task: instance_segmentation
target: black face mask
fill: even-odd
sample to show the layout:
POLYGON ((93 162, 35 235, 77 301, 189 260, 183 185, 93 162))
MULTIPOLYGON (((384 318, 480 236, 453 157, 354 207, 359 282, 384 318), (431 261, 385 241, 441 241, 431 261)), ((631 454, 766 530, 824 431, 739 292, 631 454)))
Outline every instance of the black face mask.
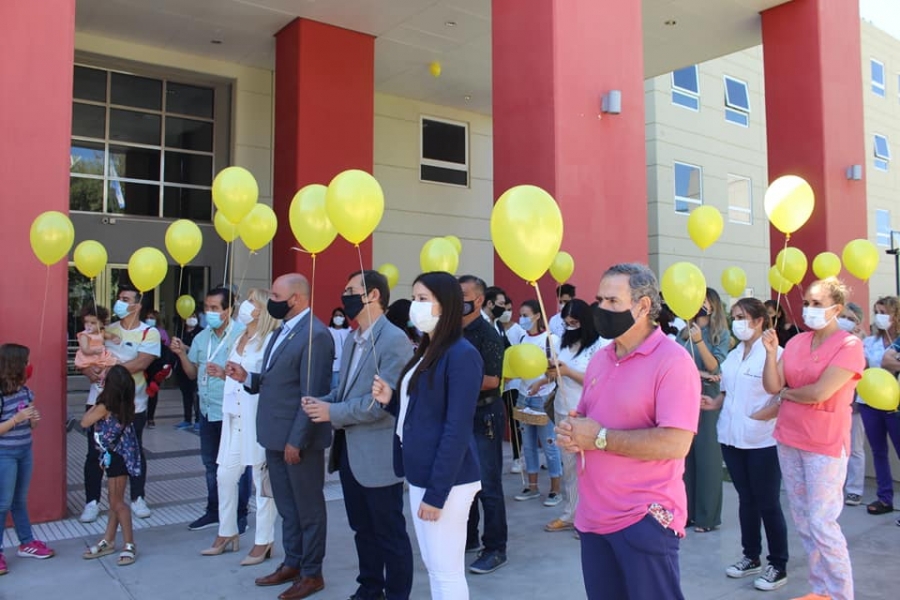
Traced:
POLYGON ((505 307, 503 307, 495 305, 491 310, 491 312, 492 316, 496 319, 500 318, 506 310, 505 307))
POLYGON ((276 301, 270 298, 267 303, 267 311, 274 319, 281 320, 291 311, 287 300, 281 301, 276 301))
POLYGON ((704 308, 706 307, 701 307, 699 311, 695 317, 695 319, 698 318, 709 316, 709 312, 704 308))
POLYGON ((600 336, 609 340, 616 339, 633 327, 635 320, 630 310, 619 312, 611 311, 595 306, 592 311, 595 326, 600 336))
POLYGON ((463 310, 462 312, 463 316, 467 316, 475 312, 475 301, 463 301, 463 310))
POLYGON ((344 312, 348 318, 352 320, 356 318, 364 308, 365 303, 364 303, 361 295, 355 294, 343 295, 341 299, 344 312))

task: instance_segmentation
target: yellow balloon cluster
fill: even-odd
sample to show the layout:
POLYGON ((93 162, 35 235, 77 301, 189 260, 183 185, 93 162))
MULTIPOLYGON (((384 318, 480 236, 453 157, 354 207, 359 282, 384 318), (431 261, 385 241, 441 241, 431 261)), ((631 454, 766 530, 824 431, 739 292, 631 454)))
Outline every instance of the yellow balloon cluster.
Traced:
POLYGON ((825 279, 831 277, 835 277, 840 273, 842 266, 840 258, 835 254, 831 252, 824 252, 817 255, 813 261, 812 269, 815 275, 818 279, 825 279))
POLYGON ((796 231, 806 223, 812 214, 815 203, 814 193, 810 185, 802 178, 794 175, 786 175, 778 178, 769 185, 764 197, 764 209, 772 225, 784 233, 790 234, 796 231))
POLYGON ((792 284, 797 285, 801 283, 807 272, 808 262, 804 253, 797 248, 792 247, 788 247, 779 252, 776 258, 775 265, 783 278, 792 284))
POLYGON ((314 255, 321 253, 332 244, 337 235, 337 230, 329 218, 326 208, 326 186, 319 184, 311 184, 300 189, 295 195, 290 205, 289 216, 290 227, 298 243, 308 252, 314 255))
POLYGON ((400 273, 398 268, 394 264, 386 263, 378 267, 377 271, 386 277, 388 283, 389 289, 393 289, 399 281, 400 273))
POLYGON ((688 233, 694 243, 702 250, 704 250, 716 242, 722 234, 724 226, 724 221, 720 211, 711 206, 701 206, 692 211, 688 219, 688 233))
POLYGON ((546 373, 548 366, 548 360, 545 351, 541 348, 533 344, 525 343, 510 346, 509 353, 509 364, 511 371, 517 377, 528 380, 537 378, 546 373))
POLYGON ((38 216, 32 223, 30 231, 30 244, 35 255, 42 263, 49 266, 56 263, 66 256, 71 248, 74 241, 74 227, 68 216, 58 211, 46 211, 38 216))
POLYGON ((218 173, 213 182, 212 193, 214 203, 218 211, 224 214, 225 218, 233 224, 237 225, 246 217, 257 203, 259 192, 258 185, 253 175, 246 169, 236 166, 232 166, 224 169, 218 173))
POLYGON ((372 175, 361 170, 351 169, 343 172, 334 177, 328 186, 325 196, 325 205, 328 216, 340 235, 353 244, 357 245, 371 235, 380 222, 384 212, 384 196, 381 186, 372 175))
POLYGON ((722 274, 721 281, 723 289, 731 296, 735 298, 739 298, 743 296, 746 289, 747 277, 744 270, 736 266, 732 266, 725 269, 722 274))
POLYGON ((794 285, 787 279, 784 276, 778 269, 777 265, 772 265, 768 272, 768 280, 773 290, 780 294, 785 294, 789 292, 794 285))
POLYGON ((666 303, 674 314, 686 320, 693 319, 701 308, 706 297, 706 290, 707 286, 705 278, 702 272, 696 265, 686 262, 679 262, 672 265, 665 271, 661 280, 661 289, 666 303))
POLYGON ((491 217, 491 235, 496 251, 505 264, 520 277, 529 282, 536 282, 546 273, 560 249, 563 233, 563 220, 559 207, 551 195, 539 187, 530 185, 519 185, 504 192, 494 206, 491 217))
POLYGON ((424 244, 420 254, 420 266, 423 272, 442 271, 455 275, 459 262, 459 256, 454 245, 444 237, 439 238, 433 238, 424 244))
POLYGON ((864 281, 868 280, 878 267, 879 261, 879 254, 875 245, 867 239, 857 239, 851 241, 844 247, 842 255, 843 263, 849 272, 856 277, 864 281))
POLYGON ((128 275, 131 282, 142 293, 155 288, 163 281, 167 273, 168 264, 164 254, 160 250, 150 247, 143 247, 133 253, 128 263, 128 275))
POLYGON ((568 252, 560 251, 554 259, 550 267, 550 271, 551 275, 556 282, 561 285, 570 279, 574 272, 575 266, 574 259, 568 252))
POLYGON ((189 295, 181 295, 176 301, 176 311, 182 319, 186 319, 193 315, 196 307, 195 299, 189 295))
POLYGON ((214 227, 219 236, 227 243, 233 242, 238 236, 238 232, 237 225, 229 221, 222 212, 216 212, 214 219, 214 227))
POLYGON ((257 251, 271 242, 277 230, 277 218, 271 207, 263 204, 256 204, 238 225, 238 232, 242 240, 251 251, 257 251))
POLYGON ((861 399, 869 406, 876 409, 887 411, 896 411, 900 405, 900 384, 895 376, 885 369, 879 368, 867 368, 857 385, 856 390, 861 399))
POLYGON ((165 244, 169 253, 176 262, 182 267, 195 258, 201 249, 203 240, 201 230, 193 221, 185 219, 179 219, 171 224, 167 229, 165 237, 165 244))
POLYGON ((108 260, 107 252, 104 246, 99 242, 92 240, 88 240, 80 243, 76 247, 74 253, 74 262, 77 269, 85 276, 92 279, 98 276, 104 269, 108 260))

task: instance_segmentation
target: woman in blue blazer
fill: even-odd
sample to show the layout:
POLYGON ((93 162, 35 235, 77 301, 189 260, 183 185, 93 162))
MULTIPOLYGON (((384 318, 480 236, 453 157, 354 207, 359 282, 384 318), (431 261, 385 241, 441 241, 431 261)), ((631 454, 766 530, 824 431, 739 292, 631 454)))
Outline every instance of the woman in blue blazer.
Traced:
POLYGON ((462 336, 462 292, 457 280, 446 272, 421 274, 414 282, 410 319, 424 335, 413 357, 402 373, 398 390, 393 390, 377 376, 373 384, 373 397, 397 418, 394 446, 394 466, 398 476, 405 476, 410 486, 409 494, 414 524, 423 561, 428 571, 433 599, 464 600, 468 598, 464 559, 468 515, 473 499, 481 487, 473 429, 474 414, 482 383, 483 365, 479 352, 462 336))

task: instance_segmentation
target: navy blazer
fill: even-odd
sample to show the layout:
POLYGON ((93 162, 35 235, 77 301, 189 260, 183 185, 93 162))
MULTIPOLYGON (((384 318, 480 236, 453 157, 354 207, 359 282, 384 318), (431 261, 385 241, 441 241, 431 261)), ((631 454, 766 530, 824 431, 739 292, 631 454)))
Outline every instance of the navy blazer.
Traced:
MULTIPOLYGON (((481 480, 473 427, 475 411, 483 380, 483 362, 479 353, 465 338, 460 338, 427 370, 420 373, 416 382, 409 390, 409 401, 403 428, 403 443, 394 435, 394 468, 397 476, 405 476, 409 484, 426 489, 423 502, 436 508, 442 508, 453 486, 481 480)), ((400 394, 397 388, 387 409, 397 417, 400 407, 400 394)))

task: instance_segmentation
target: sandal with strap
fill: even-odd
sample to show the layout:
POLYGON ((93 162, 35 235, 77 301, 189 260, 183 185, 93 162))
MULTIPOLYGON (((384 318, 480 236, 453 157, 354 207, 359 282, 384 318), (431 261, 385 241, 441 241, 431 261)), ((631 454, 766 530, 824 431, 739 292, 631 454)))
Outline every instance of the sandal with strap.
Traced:
POLYGON ((875 515, 879 515, 889 513, 894 510, 893 506, 886 503, 880 500, 876 500, 871 503, 867 505, 867 510, 868 514, 875 515))
POLYGON ((87 560, 100 558, 114 553, 115 551, 114 543, 111 543, 104 539, 103 539, 95 545, 89 547, 87 551, 83 553, 83 558, 87 560))
POLYGON ((136 560, 136 546, 132 543, 125 543, 123 551, 119 555, 118 562, 118 566, 128 566, 133 564, 136 560))

